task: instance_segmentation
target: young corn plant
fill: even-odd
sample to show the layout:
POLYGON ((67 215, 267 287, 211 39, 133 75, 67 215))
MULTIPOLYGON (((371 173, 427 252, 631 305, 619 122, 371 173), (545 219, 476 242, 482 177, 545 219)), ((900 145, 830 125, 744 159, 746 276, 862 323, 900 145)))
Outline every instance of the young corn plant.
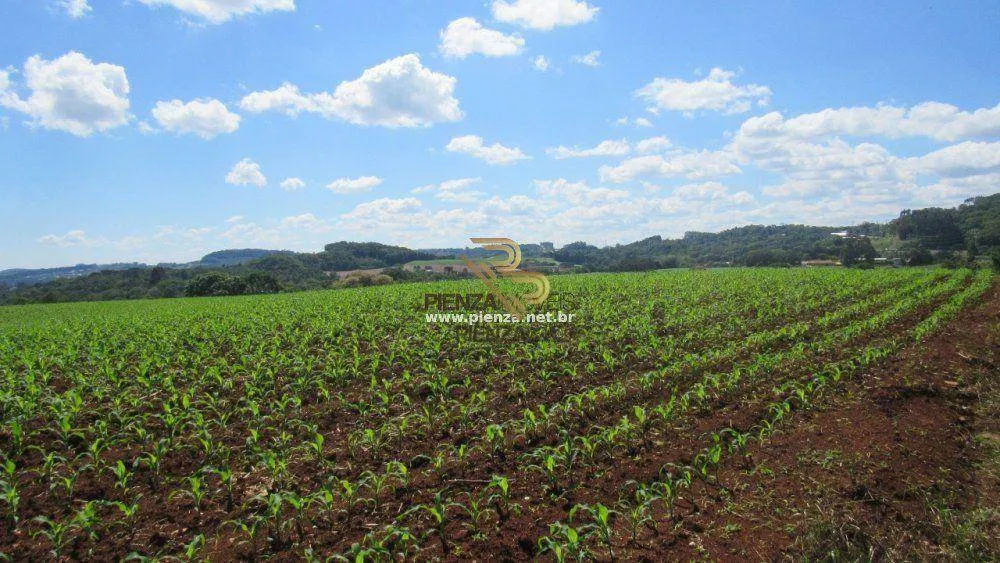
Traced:
POLYGON ((570 511, 569 516, 571 521, 576 513, 580 511, 587 513, 590 518, 592 523, 584 526, 582 530, 593 531, 601 542, 607 546, 609 556, 611 560, 615 559, 613 548, 613 519, 620 514, 616 511, 611 509, 600 503, 592 505, 584 504, 575 505, 570 511))
POLYGON ((549 535, 541 537, 538 541, 539 554, 550 554, 560 563, 571 561, 584 562, 591 556, 583 542, 586 536, 584 531, 561 522, 557 522, 550 525, 549 535))
POLYGON ((408 510, 404 515, 408 515, 414 513, 423 513, 429 516, 431 525, 431 533, 437 533, 444 554, 450 554, 450 548, 446 531, 446 527, 450 520, 448 514, 452 508, 461 507, 463 506, 459 503, 447 500, 444 495, 444 491, 438 491, 435 495, 432 503, 416 505, 408 510))
POLYGON ((488 506, 488 503, 481 503, 480 499, 471 493, 467 493, 469 502, 457 505, 467 513, 469 521, 463 524, 469 531, 472 536, 477 539, 484 539, 487 537, 485 531, 484 526, 488 524, 496 512, 488 506))
POLYGON ((168 498, 172 499, 179 496, 184 496, 190 498, 194 505, 195 512, 200 515, 202 502, 207 493, 204 480, 200 472, 186 478, 187 488, 179 489, 172 492, 168 498))
POLYGON ((618 503, 619 511, 627 519, 630 532, 630 542, 634 545, 637 541, 640 530, 644 527, 655 533, 656 529, 655 522, 652 516, 652 505, 658 497, 651 488, 645 485, 639 485, 634 492, 631 499, 623 499, 618 503))
POLYGON ((490 481, 485 488, 485 492, 491 492, 487 499, 487 503, 495 508, 500 521, 504 522, 513 514, 519 513, 520 509, 520 505, 516 503, 512 502, 512 492, 510 488, 510 483, 507 477, 497 475, 493 475, 490 481))
POLYGON ((5 480, 0 482, 0 500, 3 500, 7 507, 6 514, 6 519, 11 527, 16 526, 19 521, 19 510, 21 498, 16 485, 5 480))
POLYGON ((492 456, 502 461, 504 457, 505 435, 502 425, 492 424, 486 427, 485 434, 486 441, 489 445, 492 456))
POLYGON ((109 466, 107 470, 112 473, 115 479, 115 487, 123 490, 127 490, 129 482, 133 474, 126 466, 122 460, 118 460, 115 465, 109 466))
POLYGON ((49 553, 54 559, 61 559, 64 555, 70 540, 70 535, 76 528, 75 522, 59 522, 51 519, 46 516, 38 516, 33 520, 42 525, 42 529, 31 533, 32 540, 39 536, 45 537, 50 542, 51 546, 49 553))

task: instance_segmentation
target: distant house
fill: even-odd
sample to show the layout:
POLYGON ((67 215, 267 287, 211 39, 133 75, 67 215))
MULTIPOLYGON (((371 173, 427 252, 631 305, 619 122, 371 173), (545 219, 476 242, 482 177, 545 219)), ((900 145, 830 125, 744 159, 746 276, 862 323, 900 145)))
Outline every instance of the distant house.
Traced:
POLYGON ((800 262, 803 267, 829 267, 840 266, 842 265, 840 261, 832 260, 808 260, 800 262))

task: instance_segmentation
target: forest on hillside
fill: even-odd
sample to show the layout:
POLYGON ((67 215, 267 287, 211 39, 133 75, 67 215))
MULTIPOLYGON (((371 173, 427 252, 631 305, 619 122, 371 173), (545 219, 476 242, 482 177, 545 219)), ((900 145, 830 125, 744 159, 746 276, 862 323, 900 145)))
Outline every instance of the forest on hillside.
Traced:
MULTIPOLYGON (((677 267, 794 266, 805 260, 823 259, 836 260, 848 266, 872 266, 880 253, 872 242, 889 241, 892 251, 882 250, 896 265, 925 265, 939 263, 950 266, 1000 264, 1000 194, 969 199, 954 209, 931 208, 902 211, 896 219, 884 224, 868 222, 853 226, 827 227, 793 225, 737 227, 717 233, 687 232, 680 240, 654 236, 628 244, 600 248, 580 241, 554 249, 551 243, 521 245, 525 259, 546 258, 574 266, 574 271, 639 271, 677 267)), ((423 251, 375 243, 342 241, 326 245, 320 253, 306 253, 245 250, 216 252, 190 267, 155 266, 110 270, 24 287, 9 287, 0 282, 0 304, 152 298, 206 295, 231 295, 330 288, 344 285, 335 272, 383 269, 381 277, 357 277, 352 283, 387 283, 393 281, 424 281, 461 275, 403 271, 402 266, 410 261, 439 259, 466 252, 478 258, 487 254, 481 249, 441 249, 423 251)))

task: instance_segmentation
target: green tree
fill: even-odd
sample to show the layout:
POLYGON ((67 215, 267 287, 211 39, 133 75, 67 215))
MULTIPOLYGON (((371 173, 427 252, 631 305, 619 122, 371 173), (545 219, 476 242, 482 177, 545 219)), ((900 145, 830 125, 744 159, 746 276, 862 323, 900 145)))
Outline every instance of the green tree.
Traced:
POLYGON ((156 266, 150 270, 149 285, 157 285, 166 278, 168 274, 167 269, 161 266, 156 266))
POLYGON ((232 289, 232 278, 225 274, 217 272, 212 272, 199 275, 189 282, 185 292, 189 296, 208 296, 227 295, 232 289))
POLYGON ((921 266, 933 264, 933 257, 928 250, 919 245, 915 245, 906 253, 906 264, 912 266, 921 266))
POLYGON ((855 266, 863 264, 871 266, 877 254, 868 237, 858 238, 851 237, 843 240, 840 257, 841 261, 844 266, 855 266))

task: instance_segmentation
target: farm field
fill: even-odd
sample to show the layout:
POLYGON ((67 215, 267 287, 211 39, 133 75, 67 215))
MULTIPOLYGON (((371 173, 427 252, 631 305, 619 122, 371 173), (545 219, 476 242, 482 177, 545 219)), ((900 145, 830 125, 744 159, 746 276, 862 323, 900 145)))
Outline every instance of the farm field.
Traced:
POLYGON ((577 314, 576 322, 548 327, 521 327, 499 338, 474 338, 454 327, 424 322, 424 293, 483 292, 477 280, 265 296, 0 307, 0 518, 0 552, 12 560, 145 558, 318 560, 439 559, 636 559, 745 557, 746 552, 714 552, 695 541, 694 514, 737 493, 733 462, 753 480, 754 461, 795 430, 815 404, 841 396, 851 381, 939 331, 994 289, 991 272, 928 268, 857 270, 839 269, 740 269, 556 276, 552 291, 572 297, 557 307, 577 314))

